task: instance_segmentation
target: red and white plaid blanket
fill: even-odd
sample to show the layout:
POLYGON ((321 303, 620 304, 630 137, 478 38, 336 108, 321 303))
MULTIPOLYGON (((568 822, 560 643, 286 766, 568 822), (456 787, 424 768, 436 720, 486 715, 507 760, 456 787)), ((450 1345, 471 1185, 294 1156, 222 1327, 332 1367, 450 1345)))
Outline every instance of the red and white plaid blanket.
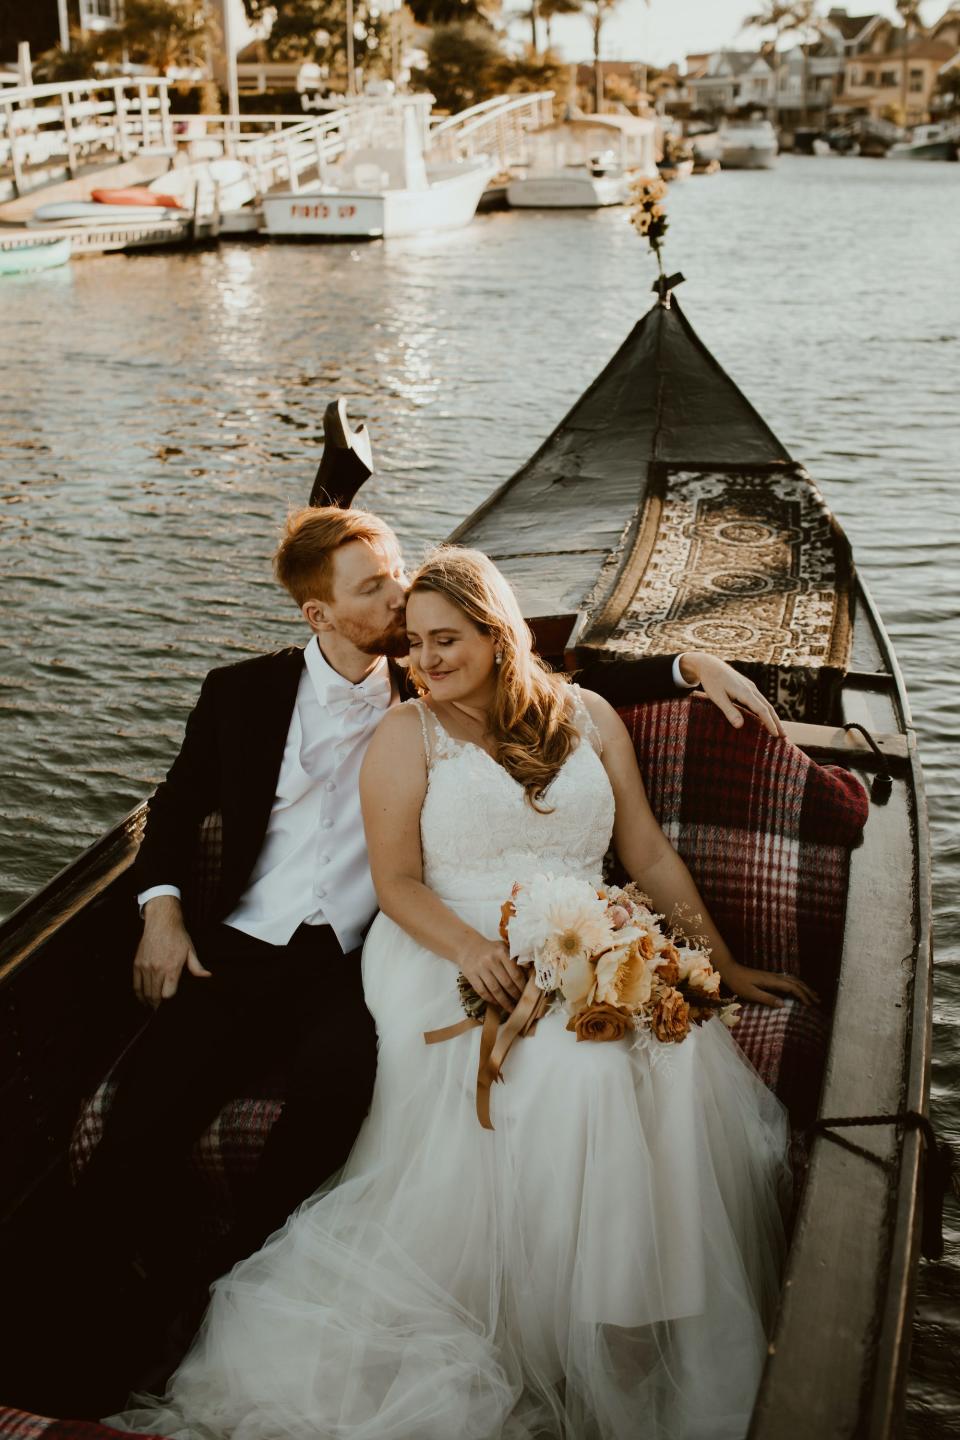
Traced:
POLYGON ((764 1080, 788 1106, 795 1128, 807 1125, 815 1117, 830 1027, 830 1013, 841 960, 850 851, 858 841, 868 814, 868 796, 858 779, 848 771, 815 763, 792 745, 775 739, 750 715, 739 730, 732 727, 709 701, 696 697, 634 707, 620 712, 633 738, 650 803, 669 839, 687 863, 716 924, 737 958, 753 967, 798 975, 812 985, 824 1002, 818 1010, 790 1000, 783 1009, 746 1003, 733 1034, 764 1080))
MULTIPOLYGON (((59 1419, 32 1414, 19 1410, 0 1407, 0 1437, 4 1440, 113 1440, 121 1440, 127 1434, 95 1422, 59 1419)), ((146 1437, 146 1440, 162 1440, 162 1436, 146 1437)))

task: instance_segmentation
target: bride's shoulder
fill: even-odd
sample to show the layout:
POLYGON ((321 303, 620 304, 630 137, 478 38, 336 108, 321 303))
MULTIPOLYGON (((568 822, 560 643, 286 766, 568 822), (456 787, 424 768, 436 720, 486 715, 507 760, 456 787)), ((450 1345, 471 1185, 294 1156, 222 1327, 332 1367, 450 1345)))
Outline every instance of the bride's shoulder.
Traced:
POLYGON ((614 707, 598 693, 574 684, 570 687, 575 713, 579 704, 595 728, 604 747, 620 738, 625 732, 624 724, 614 707))
POLYGON ((393 764, 415 762, 424 755, 423 723, 420 701, 412 700, 392 707, 379 723, 367 751, 366 761, 373 765, 386 760, 393 764))

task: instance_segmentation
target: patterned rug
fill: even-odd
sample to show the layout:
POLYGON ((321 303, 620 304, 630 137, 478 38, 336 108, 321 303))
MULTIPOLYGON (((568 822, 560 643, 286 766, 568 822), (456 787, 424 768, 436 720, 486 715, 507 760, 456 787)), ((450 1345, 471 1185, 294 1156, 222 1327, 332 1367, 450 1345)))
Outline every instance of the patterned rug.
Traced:
POLYGON ((653 466, 647 503, 637 531, 627 536, 604 568, 592 597, 600 607, 585 643, 636 656, 704 649, 721 656, 749 672, 785 717, 813 721, 824 718, 851 656, 854 571, 850 548, 814 483, 799 464, 732 470, 696 471, 653 466))

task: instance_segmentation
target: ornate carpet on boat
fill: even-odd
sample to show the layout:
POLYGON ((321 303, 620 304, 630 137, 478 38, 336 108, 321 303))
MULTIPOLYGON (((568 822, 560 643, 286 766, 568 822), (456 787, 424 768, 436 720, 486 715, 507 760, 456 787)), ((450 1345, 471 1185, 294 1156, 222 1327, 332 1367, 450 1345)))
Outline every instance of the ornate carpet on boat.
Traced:
POLYGON ((609 558, 593 595, 598 617, 586 640, 587 646, 602 639, 605 650, 646 656, 702 648, 736 663, 752 677, 784 717, 814 722, 828 718, 831 701, 851 658, 854 569, 849 545, 812 480, 799 465, 770 466, 760 469, 698 470, 652 466, 647 502, 636 533, 625 533, 623 546, 609 558))

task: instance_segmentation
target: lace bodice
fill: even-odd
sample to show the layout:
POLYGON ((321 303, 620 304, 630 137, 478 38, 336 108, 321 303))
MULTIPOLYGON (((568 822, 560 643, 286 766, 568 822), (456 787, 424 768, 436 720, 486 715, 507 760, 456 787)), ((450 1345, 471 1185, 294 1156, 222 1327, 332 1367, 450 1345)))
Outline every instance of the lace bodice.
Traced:
POLYGON ((607 774, 596 749, 596 730, 576 687, 571 687, 575 720, 582 739, 551 784, 544 798, 551 812, 538 814, 528 803, 522 786, 480 746, 452 738, 422 701, 418 702, 428 760, 428 787, 420 818, 425 883, 447 900, 507 898, 511 884, 539 873, 573 874, 599 880, 613 828, 614 800, 607 774))

